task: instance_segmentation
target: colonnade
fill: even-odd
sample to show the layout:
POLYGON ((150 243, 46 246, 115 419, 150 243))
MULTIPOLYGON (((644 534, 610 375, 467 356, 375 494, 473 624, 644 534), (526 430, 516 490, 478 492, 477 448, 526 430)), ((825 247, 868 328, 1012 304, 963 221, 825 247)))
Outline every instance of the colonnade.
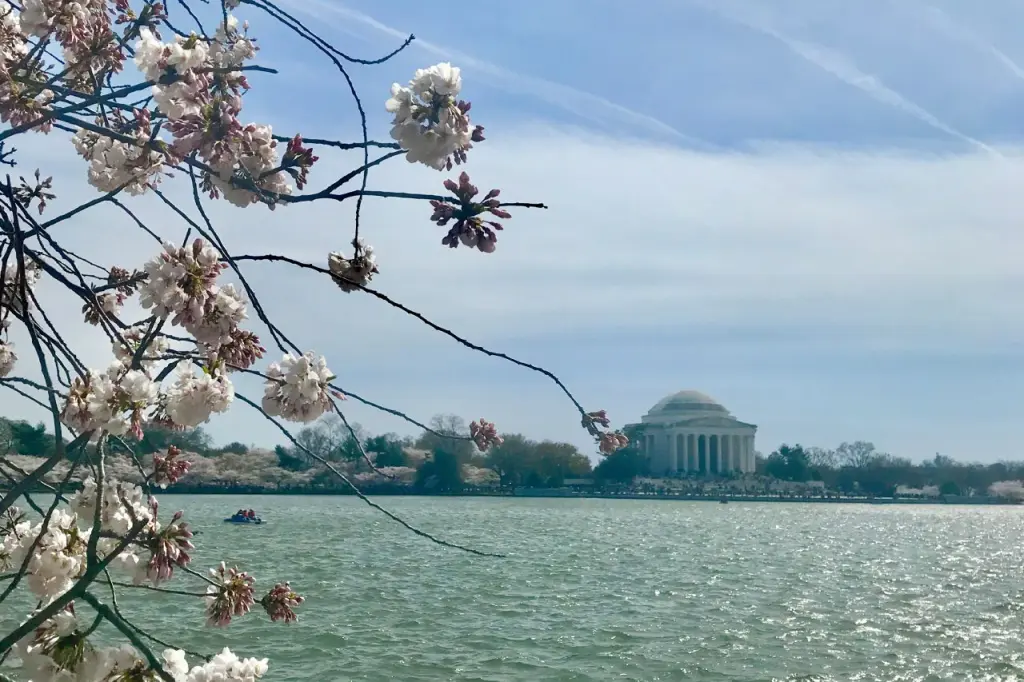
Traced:
POLYGON ((652 464, 656 471, 662 469, 672 472, 687 473, 722 474, 730 472, 751 472, 755 471, 754 452, 754 436, 742 434, 707 433, 688 432, 690 433, 647 434, 644 440, 645 450, 650 455, 660 455, 652 464))

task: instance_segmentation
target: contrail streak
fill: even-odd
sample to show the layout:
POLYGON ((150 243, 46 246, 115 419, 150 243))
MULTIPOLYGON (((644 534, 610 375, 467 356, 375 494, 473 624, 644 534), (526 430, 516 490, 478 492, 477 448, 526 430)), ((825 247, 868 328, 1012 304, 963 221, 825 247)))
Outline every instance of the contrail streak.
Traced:
POLYGON ((725 10, 722 5, 697 0, 697 4, 727 20, 776 39, 796 55, 850 85, 859 89, 877 101, 886 104, 911 116, 933 128, 995 156, 1002 156, 999 152, 983 142, 952 127, 925 109, 884 84, 880 79, 859 69, 850 59, 841 53, 817 44, 792 38, 776 29, 766 22, 725 10))
POLYGON ((1024 80, 1024 69, 1008 55, 997 47, 991 42, 968 28, 958 24, 943 10, 923 3, 921 6, 930 24, 939 31, 951 38, 970 45, 981 52, 992 56, 1017 78, 1024 80))
MULTIPOLYGON (((493 63, 417 38, 412 46, 443 58, 458 62, 459 66, 492 76, 501 81, 503 87, 533 96, 578 116, 602 124, 607 124, 609 119, 628 124, 655 134, 669 137, 691 146, 708 148, 709 143, 685 134, 657 118, 636 111, 602 97, 559 83, 518 73, 493 63)), ((399 39, 405 39, 410 33, 383 23, 372 17, 334 2, 327 3, 320 0, 282 0, 293 8, 337 26, 341 18, 362 24, 383 34, 399 39)))

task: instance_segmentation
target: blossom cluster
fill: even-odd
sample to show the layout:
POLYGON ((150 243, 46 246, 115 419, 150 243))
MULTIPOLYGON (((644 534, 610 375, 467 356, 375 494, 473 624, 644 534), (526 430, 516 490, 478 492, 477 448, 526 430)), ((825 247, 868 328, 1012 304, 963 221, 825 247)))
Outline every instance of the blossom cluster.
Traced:
POLYGON ((21 29, 26 35, 42 38, 52 36, 63 49, 63 56, 67 73, 64 80, 79 90, 89 88, 93 74, 121 72, 124 59, 123 50, 117 42, 106 0, 79 0, 73 3, 62 0, 25 0, 22 6, 21 29))
POLYGON ((293 193, 288 177, 293 176, 301 187, 315 158, 296 136, 282 161, 269 125, 240 122, 243 94, 250 88, 241 67, 258 53, 255 41, 247 35, 247 26, 227 14, 212 37, 175 35, 168 43, 161 40, 158 25, 165 17, 162 3, 148 3, 137 16, 125 0, 26 0, 19 11, 9 2, 0 6, 0 120, 49 132, 54 119, 44 115, 55 98, 55 90, 62 94, 92 92, 96 82, 123 70, 128 40, 137 38, 132 48, 134 63, 152 87, 153 109, 124 107, 109 108, 91 125, 82 123, 73 139, 77 152, 89 162, 88 181, 103 193, 123 189, 131 194, 142 194, 157 184, 169 167, 195 152, 203 163, 203 186, 213 197, 222 196, 239 207, 263 202, 273 207, 280 196, 293 193), (38 52, 32 53, 30 39, 52 39, 63 48, 63 69, 52 75, 38 52), (170 143, 157 138, 151 119, 159 119, 159 128, 171 133, 170 143), (122 36, 114 33, 115 24, 127 24, 122 36))
MULTIPOLYGON (((40 278, 40 268, 35 262, 25 261, 24 274, 15 261, 14 254, 9 254, 9 258, 0 275, 0 316, 0 335, 6 337, 11 323, 11 315, 22 315, 24 308, 23 302, 31 302, 31 295, 40 278), (21 290, 24 286, 25 296, 21 290)), ((0 338, 0 379, 9 376, 17 364, 18 356, 13 342, 5 338, 0 338)))
MULTIPOLYGON (((227 410, 236 396, 228 372, 250 368, 265 352, 256 335, 239 327, 247 318, 246 300, 233 284, 218 281, 226 266, 217 250, 200 238, 184 248, 165 243, 162 252, 145 265, 138 288, 140 306, 153 312, 159 320, 158 327, 137 325, 124 330, 112 344, 116 360, 104 371, 91 370, 73 380, 61 416, 64 423, 76 430, 140 437, 144 424, 190 429, 227 410), (166 321, 184 327, 195 339, 199 357, 170 353, 168 341, 157 328, 166 321), (161 387, 157 364, 169 359, 178 363, 169 387, 161 387)), ((263 407, 268 414, 299 422, 314 421, 331 407, 332 392, 329 385, 334 378, 324 359, 309 352, 297 357, 288 354, 267 368, 263 407)), ((0 373, 17 359, 12 348, 0 342, 0 373)), ((134 285, 121 284, 113 293, 121 303, 134 285)))
POLYGON ((6 340, 0 340, 0 378, 4 378, 11 374, 17 362, 18 357, 14 347, 14 343, 6 340))
POLYGON ((207 41, 197 35, 175 36, 172 42, 164 43, 150 30, 142 29, 135 47, 135 64, 152 85, 157 111, 166 118, 166 128, 173 137, 169 152, 178 159, 196 152, 210 170, 203 174, 203 187, 214 197, 223 196, 234 205, 244 207, 261 201, 273 208, 279 196, 292 194, 287 167, 296 168, 304 183, 306 170, 317 160, 307 150, 290 145, 287 163, 280 162, 271 126, 263 124, 244 124, 238 119, 242 109, 242 96, 250 86, 240 67, 256 55, 257 47, 247 34, 247 27, 230 14, 219 26, 213 38, 207 41))
POLYGON ((317 357, 311 352, 307 352, 297 357, 289 353, 284 354, 281 362, 271 364, 266 372, 267 379, 262 404, 263 409, 268 415, 281 417, 288 420, 305 423, 314 421, 330 409, 332 405, 330 383, 336 378, 326 364, 325 358, 321 356, 317 357))
POLYGON ((113 192, 122 188, 129 194, 134 196, 141 195, 160 182, 163 165, 168 159, 153 141, 148 109, 140 109, 135 112, 135 119, 132 125, 126 125, 120 113, 114 114, 115 120, 121 119, 117 127, 126 131, 116 138, 108 134, 82 128, 73 136, 73 144, 79 155, 89 162, 88 182, 102 192, 113 192))
POLYGON ((290 583, 277 583, 274 588, 263 597, 260 602, 272 621, 294 622, 297 618, 294 608, 304 603, 304 598, 291 589, 290 583))
POLYGON ((462 87, 461 70, 448 63, 441 63, 425 69, 418 69, 405 88, 397 83, 392 85, 390 98, 385 105, 387 111, 393 114, 391 136, 406 153, 407 161, 421 163, 438 170, 451 169, 453 163, 463 163, 472 143, 484 140, 482 126, 472 126, 469 115, 471 104, 457 99, 462 87))
POLYGON ((194 427, 208 420, 212 414, 226 411, 234 399, 234 388, 227 376, 227 371, 232 368, 245 369, 264 353, 256 336, 238 327, 247 318, 246 301, 233 284, 220 284, 217 279, 226 267, 218 251, 201 238, 186 247, 178 247, 166 242, 162 252, 144 266, 146 278, 140 285, 140 304, 162 318, 182 326, 193 335, 206 357, 207 363, 198 374, 192 364, 182 363, 177 366, 176 380, 163 396, 162 412, 173 426, 194 427))
POLYGON ((373 247, 365 244, 359 239, 354 245, 354 253, 351 259, 346 258, 342 252, 331 252, 328 257, 328 268, 336 284, 345 292, 351 292, 367 285, 374 275, 378 272, 373 247))
POLYGON ((183 457, 183 452, 175 446, 170 445, 166 455, 158 453, 153 455, 153 470, 152 481, 160 487, 165 488, 169 485, 176 483, 179 479, 186 475, 191 467, 191 463, 183 457))
POLYGON ((235 617, 246 615, 255 603, 254 590, 254 578, 247 573, 228 566, 223 562, 216 568, 210 569, 209 574, 213 583, 207 587, 207 595, 205 599, 207 607, 207 624, 214 626, 226 626, 235 617))
MULTIPOLYGON (((22 662, 22 669, 31 680, 73 680, 77 682, 101 682, 113 680, 137 680, 141 682, 157 682, 162 678, 135 648, 129 645, 98 647, 92 644, 87 637, 87 629, 81 626, 72 603, 47 620, 30 635, 16 644, 15 651, 22 662)), ((246 658, 242 659, 225 647, 221 652, 202 664, 190 667, 185 652, 177 649, 165 649, 160 656, 161 668, 176 682, 252 682, 263 677, 269 669, 267 659, 246 658)))
POLYGON ((493 188, 479 201, 473 201, 480 190, 471 183, 468 174, 464 172, 460 174, 458 183, 447 179, 443 185, 455 196, 457 203, 439 200, 431 200, 433 211, 431 218, 437 225, 444 226, 454 219, 454 223, 441 243, 455 249, 460 243, 471 248, 475 248, 485 253, 491 253, 495 250, 497 238, 496 231, 504 229, 501 224, 493 220, 484 220, 483 215, 490 214, 501 219, 510 219, 512 215, 502 208, 497 198, 501 191, 493 188))
POLYGON ((605 455, 609 455, 629 445, 629 439, 623 432, 610 430, 610 421, 605 410, 600 410, 595 412, 584 413, 582 420, 582 426, 597 440, 599 452, 605 455))
POLYGON ((89 536, 78 528, 76 516, 62 509, 54 509, 44 530, 42 523, 32 523, 24 519, 5 530, 0 547, 0 570, 5 572, 22 566, 27 562, 25 573, 26 583, 37 599, 47 604, 65 593, 84 572, 86 567, 86 543, 89 536))
POLYGON ((140 438, 147 410, 154 405, 159 394, 158 385, 144 370, 127 369, 122 362, 113 362, 106 371, 89 370, 84 376, 75 377, 61 413, 61 419, 68 426, 81 432, 97 432, 104 431, 113 435, 123 435, 129 433, 140 438))
POLYGON ((140 367, 148 372, 153 370, 159 362, 163 360, 169 347, 168 339, 161 335, 147 335, 147 327, 142 325, 135 325, 121 332, 120 340, 115 340, 112 345, 112 351, 115 358, 125 369, 130 369, 137 358, 140 367))
MULTIPOLYGON (((100 483, 88 477, 79 492, 69 498, 67 508, 56 507, 41 521, 33 523, 14 507, 0 517, 0 572, 22 569, 25 583, 39 603, 31 617, 76 586, 76 582, 84 577, 90 566, 89 543, 95 540, 96 560, 111 559, 130 574, 134 583, 157 585, 173 577, 175 568, 189 565, 192 533, 178 511, 165 526, 158 521, 156 499, 145 497, 140 487, 111 478, 100 483)), ((159 675, 133 646, 99 647, 88 640, 93 628, 82 628, 71 600, 17 643, 14 649, 29 680, 158 680, 159 675)), ((162 668, 177 682, 256 681, 268 671, 266 659, 241 659, 227 649, 201 665, 190 667, 183 651, 168 648, 162 654, 162 668)), ((223 625, 248 612, 255 603, 252 576, 222 563, 212 571, 207 600, 207 621, 212 625, 223 625)), ((295 608, 305 600, 286 583, 278 583, 258 601, 272 621, 295 622, 295 608)))
POLYGON ((38 264, 26 258, 24 272, 19 267, 14 254, 10 253, 3 269, 0 296, 0 309, 9 310, 15 314, 21 315, 24 309, 24 303, 31 307, 33 292, 41 277, 41 270, 38 264))
POLYGON ((482 419, 471 422, 469 426, 470 436, 480 451, 487 451, 490 447, 499 445, 503 443, 503 438, 499 435, 495 424, 482 419))
MULTIPOLYGON (((87 479, 81 492, 70 499, 69 509, 55 508, 48 519, 34 523, 12 514, 0 529, 0 572, 24 566, 27 585, 36 598, 45 605, 67 592, 84 573, 88 563, 87 548, 97 514, 101 531, 107 532, 98 539, 96 550, 99 557, 106 557, 118 547, 119 539, 135 528, 142 537, 142 531, 151 532, 159 529, 154 510, 143 502, 141 490, 131 484, 111 480, 104 483, 102 499, 98 513, 96 508, 97 488, 94 479, 87 479)), ((132 550, 124 550, 115 559, 131 572, 141 561, 132 550)))
POLYGON ((31 15, 27 23, 11 3, 2 3, 0 7, 0 120, 13 126, 28 126, 45 133, 52 129, 52 120, 40 116, 54 98, 54 91, 47 86, 46 74, 42 73, 36 60, 29 59, 30 48, 24 27, 33 28, 31 15))

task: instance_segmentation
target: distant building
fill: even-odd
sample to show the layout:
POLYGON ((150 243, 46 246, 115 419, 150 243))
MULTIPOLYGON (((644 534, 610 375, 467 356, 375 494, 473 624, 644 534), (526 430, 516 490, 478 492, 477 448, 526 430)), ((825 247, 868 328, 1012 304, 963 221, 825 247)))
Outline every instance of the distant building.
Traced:
POLYGON ((757 426, 736 420, 725 407, 710 397, 697 391, 686 390, 667 396, 652 407, 639 424, 632 424, 625 427, 639 434, 638 443, 648 457, 652 474, 659 475, 683 473, 687 474, 698 473, 702 474, 751 473, 755 472, 754 443, 757 426))

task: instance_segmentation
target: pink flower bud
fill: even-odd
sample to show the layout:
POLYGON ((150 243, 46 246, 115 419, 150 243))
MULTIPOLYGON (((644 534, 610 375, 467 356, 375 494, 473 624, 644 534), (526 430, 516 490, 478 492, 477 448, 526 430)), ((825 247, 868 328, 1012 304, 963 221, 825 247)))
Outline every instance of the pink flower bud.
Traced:
POLYGON ((491 447, 503 443, 503 439, 498 433, 495 424, 482 419, 478 421, 473 421, 470 425, 470 435, 476 445, 481 451, 485 451, 491 447))
POLYGON ((293 609, 304 602, 304 598, 291 589, 289 583, 277 584, 271 591, 260 600, 261 605, 273 621, 293 622, 298 619, 293 609))

